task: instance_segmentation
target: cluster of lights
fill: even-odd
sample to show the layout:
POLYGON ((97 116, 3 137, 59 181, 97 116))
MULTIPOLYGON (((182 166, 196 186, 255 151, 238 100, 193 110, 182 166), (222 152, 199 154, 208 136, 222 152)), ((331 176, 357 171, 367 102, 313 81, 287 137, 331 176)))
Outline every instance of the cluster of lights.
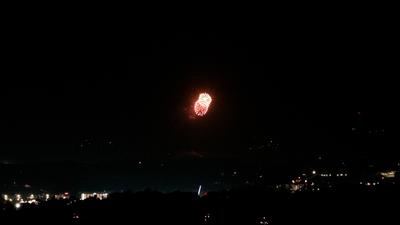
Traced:
POLYGON ((267 218, 268 217, 262 217, 258 222, 258 224, 262 225, 266 225, 270 224, 267 218))
POLYGON ((78 213, 73 213, 72 217, 74 220, 78 220, 80 217, 78 213))
POLYGON ((329 174, 322 174, 319 176, 324 177, 331 177, 333 175, 329 174))
POLYGON ((371 186, 375 186, 381 184, 378 182, 360 182, 360 185, 371 186))
POLYGON ((347 177, 349 175, 345 174, 341 174, 343 173, 339 174, 336 174, 337 177, 347 177))
MULTIPOLYGON (((16 209, 20 209, 21 208, 23 204, 36 204, 36 206, 39 202, 36 199, 35 195, 31 194, 24 199, 21 194, 15 194, 13 198, 6 194, 3 194, 2 196, 4 201, 6 201, 14 204, 14 206, 16 209)), ((46 194, 46 202, 50 196, 49 194, 46 194)))
MULTIPOLYGON (((3 198, 6 201, 20 203, 28 203, 32 204, 35 203, 36 205, 37 201, 35 195, 31 194, 26 198, 28 200, 24 200, 24 199, 21 194, 15 194, 13 199, 9 195, 5 194, 4 193, 3 198)), ((47 194, 45 195, 49 197, 49 194, 47 194)))
POLYGON ((82 201, 89 198, 95 198, 100 200, 107 199, 108 197, 108 193, 81 193, 80 200, 82 200, 82 201))
MULTIPOLYGON (((339 173, 341 174, 336 174, 336 177, 346 177, 349 175, 346 173, 342 174, 344 173, 339 173)), ((332 177, 332 174, 322 174, 319 176, 324 177, 332 177)))
POLYGON ((57 200, 61 200, 61 199, 65 200, 70 198, 70 196, 69 192, 64 192, 66 193, 59 194, 54 196, 55 199, 57 200))
POLYGON ((381 172, 380 175, 384 178, 395 178, 396 172, 397 171, 389 171, 387 172, 381 172))
MULTIPOLYGON (((316 183, 312 180, 316 177, 319 177, 331 179, 343 179, 348 177, 350 175, 347 173, 320 173, 316 170, 310 170, 310 172, 308 173, 303 173, 302 176, 296 177, 292 179, 288 186, 288 190, 292 192, 292 193, 300 191, 321 191, 321 188, 318 183, 316 183)), ((370 185, 373 186, 380 184, 378 183, 374 183, 376 184, 371 183, 370 185)), ((328 188, 332 188, 332 185, 329 185, 328 188)))
POLYGON ((302 180, 302 178, 300 177, 297 178, 292 180, 291 182, 292 184, 290 186, 290 191, 294 192, 299 191, 300 191, 307 185, 308 181, 309 180, 302 180))
MULTIPOLYGON (((2 197, 4 201, 6 201, 14 203, 16 208, 19 208, 21 207, 21 205, 26 203, 31 204, 39 204, 38 199, 43 200, 41 201, 46 201, 50 200, 51 196, 50 194, 36 195, 32 194, 25 196, 25 198, 20 194, 16 194, 11 197, 11 196, 7 194, 3 194, 2 197), (17 206, 16 204, 19 204, 18 207, 17 206)), ((88 198, 95 198, 100 200, 107 199, 108 197, 108 193, 83 193, 82 192, 80 200, 84 200, 88 198)), ((63 200, 70 199, 70 194, 67 192, 59 194, 53 195, 54 199, 59 200, 63 200)))
POLYGON ((204 217, 204 222, 207 223, 210 221, 211 217, 210 213, 207 213, 204 217))

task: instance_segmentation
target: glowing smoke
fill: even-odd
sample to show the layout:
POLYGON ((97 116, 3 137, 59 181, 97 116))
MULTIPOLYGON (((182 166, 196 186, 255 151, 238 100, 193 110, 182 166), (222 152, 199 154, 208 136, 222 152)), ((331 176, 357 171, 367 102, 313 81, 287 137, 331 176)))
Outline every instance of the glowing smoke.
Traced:
POLYGON ((194 106, 194 111, 197 116, 204 116, 207 112, 210 105, 212 101, 212 99, 210 95, 206 93, 201 93, 199 96, 199 97, 194 106))

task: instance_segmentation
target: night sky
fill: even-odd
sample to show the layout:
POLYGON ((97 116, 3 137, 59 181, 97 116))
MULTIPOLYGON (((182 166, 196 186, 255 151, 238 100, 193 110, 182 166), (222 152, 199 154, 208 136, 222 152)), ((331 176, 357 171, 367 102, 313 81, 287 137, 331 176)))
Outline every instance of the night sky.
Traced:
POLYGON ((395 102, 393 75, 395 30, 381 20, 345 20, 312 18, 304 20, 276 18, 271 20, 239 23, 216 22, 212 24, 180 24, 170 21, 158 21, 153 24, 132 24, 122 30, 112 24, 94 25, 90 23, 72 27, 67 24, 40 23, 24 21, 18 26, 12 26, 3 43, 2 77, 0 83, 0 160, 5 164, 19 164, 43 162, 54 163, 67 161, 100 163, 106 161, 113 165, 124 161, 134 165, 139 161, 150 162, 201 158, 207 160, 218 159, 226 162, 250 160, 251 146, 262 144, 265 138, 271 138, 279 144, 279 148, 261 150, 270 154, 281 154, 280 159, 315 157, 321 155, 371 154, 386 157, 395 155, 394 148, 387 146, 386 129, 392 119, 390 106, 395 102), (214 98, 208 115, 202 118, 193 118, 192 105, 200 92, 209 92, 214 98), (367 146, 360 145, 354 136, 359 129, 384 133, 377 140, 367 146))

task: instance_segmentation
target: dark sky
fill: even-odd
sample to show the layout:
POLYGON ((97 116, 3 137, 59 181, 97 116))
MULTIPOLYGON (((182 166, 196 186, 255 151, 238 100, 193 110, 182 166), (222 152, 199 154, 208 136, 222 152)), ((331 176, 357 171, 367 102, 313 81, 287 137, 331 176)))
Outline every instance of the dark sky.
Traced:
POLYGON ((79 161, 86 150, 95 157, 117 158, 143 156, 150 158, 163 157, 169 153, 200 152, 206 156, 228 158, 245 152, 254 138, 273 136, 281 142, 283 151, 293 153, 358 151, 351 141, 351 129, 357 121, 357 112, 361 112, 367 127, 385 129, 390 119, 389 108, 395 97, 392 79, 396 38, 394 29, 384 21, 358 18, 349 20, 333 18, 318 19, 276 18, 253 22, 222 21, 211 24, 187 24, 161 20, 151 24, 132 24, 122 27, 111 24, 96 25, 83 23, 78 26, 62 23, 21 21, 18 26, 11 26, 2 43, 5 48, 3 52, 0 105, 0 159, 14 161, 74 159, 79 161), (189 114, 194 99, 202 90, 211 93, 214 98, 211 110, 205 118, 192 120, 189 114), (91 146, 81 149, 81 143, 91 142, 91 146))

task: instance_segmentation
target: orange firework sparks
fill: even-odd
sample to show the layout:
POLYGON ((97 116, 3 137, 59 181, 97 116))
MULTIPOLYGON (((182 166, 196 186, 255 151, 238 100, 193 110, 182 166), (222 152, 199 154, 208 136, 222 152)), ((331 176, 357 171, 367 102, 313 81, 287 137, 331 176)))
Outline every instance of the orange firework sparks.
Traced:
POLYGON ((206 93, 201 93, 199 96, 199 97, 194 106, 194 111, 197 116, 204 116, 207 112, 210 105, 212 101, 212 99, 210 95, 206 93))

